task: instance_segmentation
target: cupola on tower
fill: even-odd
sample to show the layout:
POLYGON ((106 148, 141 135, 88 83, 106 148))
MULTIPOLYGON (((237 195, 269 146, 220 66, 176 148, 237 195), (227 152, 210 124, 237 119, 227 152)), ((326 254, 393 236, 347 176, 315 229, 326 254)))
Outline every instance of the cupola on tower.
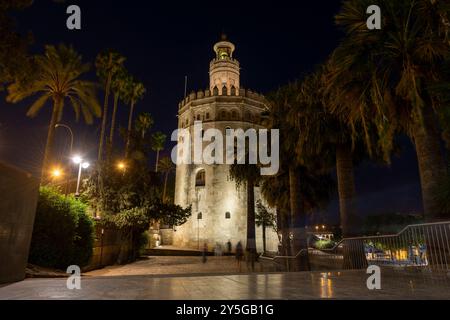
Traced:
POLYGON ((235 45, 227 40, 225 35, 222 35, 222 40, 214 45, 214 50, 217 56, 211 61, 209 73, 210 77, 210 88, 211 92, 217 91, 221 95, 236 95, 240 87, 240 69, 239 62, 232 57, 235 50, 235 45))

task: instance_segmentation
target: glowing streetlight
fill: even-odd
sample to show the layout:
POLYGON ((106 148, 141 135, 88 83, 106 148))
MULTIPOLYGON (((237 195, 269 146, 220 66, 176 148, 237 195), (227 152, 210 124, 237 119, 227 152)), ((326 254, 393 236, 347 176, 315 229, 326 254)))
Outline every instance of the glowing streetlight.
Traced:
POLYGON ((51 172, 51 176, 55 179, 56 179, 60 178, 63 174, 62 170, 58 168, 54 168, 51 172))
POLYGON ((78 174, 77 185, 75 196, 78 197, 79 195, 80 184, 81 178, 82 169, 86 169, 89 168, 90 164, 88 162, 84 162, 82 158, 82 157, 77 155, 72 158, 72 161, 79 166, 78 174))
POLYGON ((120 170, 125 170, 126 168, 126 166, 124 162, 120 162, 117 164, 117 168, 120 170))

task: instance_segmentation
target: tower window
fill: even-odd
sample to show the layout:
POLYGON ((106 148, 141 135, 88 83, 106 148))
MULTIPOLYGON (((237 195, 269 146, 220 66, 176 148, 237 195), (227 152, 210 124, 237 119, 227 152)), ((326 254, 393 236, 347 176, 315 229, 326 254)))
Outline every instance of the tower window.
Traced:
POLYGON ((237 112, 234 110, 232 112, 232 118, 233 120, 237 120, 238 118, 237 112))
POLYGON ((221 114, 221 118, 222 120, 226 120, 227 118, 227 112, 226 111, 222 111, 221 114))
POLYGON ((231 213, 230 212, 226 212, 225 215, 225 219, 231 219, 231 213))
POLYGON ((234 96, 236 95, 236 90, 235 86, 232 86, 231 89, 231 95, 234 96))
POLYGON ((200 114, 198 114, 196 120, 199 121, 201 120, 201 118, 200 114))
POLYGON ((195 184, 196 187, 204 187, 206 183, 206 181, 205 170, 201 170, 197 173, 196 177, 195 184))
POLYGON ((199 212, 197 215, 197 219, 200 220, 202 220, 202 212, 199 212))
POLYGON ((210 115, 209 112, 207 112, 205 117, 207 121, 208 120, 210 119, 210 115))
POLYGON ((213 89, 213 95, 215 96, 219 95, 219 90, 217 86, 216 85, 213 89))

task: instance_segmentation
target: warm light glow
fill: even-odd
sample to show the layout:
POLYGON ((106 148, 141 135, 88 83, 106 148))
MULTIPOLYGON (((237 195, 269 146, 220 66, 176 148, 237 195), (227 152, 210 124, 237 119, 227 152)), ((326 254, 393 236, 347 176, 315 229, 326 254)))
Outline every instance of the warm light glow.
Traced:
POLYGON ((322 225, 322 229, 325 229, 327 227, 324 225, 322 225))
POLYGON ((316 226, 315 229, 318 230, 319 230, 319 226, 316 226))
POLYGON ((81 165, 83 169, 85 169, 89 168, 90 164, 87 162, 86 162, 81 165))
POLYGON ((51 171, 51 176, 56 179, 61 177, 63 174, 62 170, 58 168, 56 168, 51 171))
POLYGON ((82 162, 82 158, 79 156, 74 156, 72 159, 72 161, 76 164, 80 164, 82 162))
POLYGON ((126 168, 126 166, 124 162, 120 162, 117 164, 117 168, 120 170, 125 170, 126 168))

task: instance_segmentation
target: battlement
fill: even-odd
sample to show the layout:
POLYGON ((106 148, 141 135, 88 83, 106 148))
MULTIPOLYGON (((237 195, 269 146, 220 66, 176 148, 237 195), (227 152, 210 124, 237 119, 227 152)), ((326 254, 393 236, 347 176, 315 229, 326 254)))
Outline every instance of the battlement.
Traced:
POLYGON ((213 90, 213 93, 209 89, 202 91, 192 92, 184 99, 179 103, 179 110, 180 110, 187 105, 195 101, 207 98, 218 97, 240 97, 255 100, 263 104, 267 104, 267 101, 264 95, 255 92, 249 89, 244 89, 235 90, 235 91, 228 94, 219 94, 219 90, 213 90))

